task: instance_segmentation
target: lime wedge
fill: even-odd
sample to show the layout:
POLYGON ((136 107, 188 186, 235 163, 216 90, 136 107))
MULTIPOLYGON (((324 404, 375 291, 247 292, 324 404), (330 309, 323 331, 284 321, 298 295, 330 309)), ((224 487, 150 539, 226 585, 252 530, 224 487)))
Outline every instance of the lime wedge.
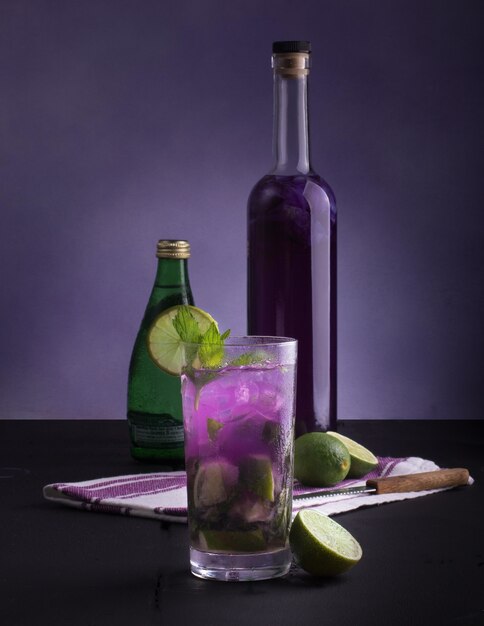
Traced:
POLYGON ((345 572, 358 563, 362 556, 361 546, 351 534, 334 520, 311 509, 306 509, 299 512, 294 520, 290 530, 290 545, 297 564, 306 571, 315 576, 335 576, 345 572))
POLYGON ((258 454, 254 454, 246 457, 241 461, 239 466, 240 470, 240 482, 252 493, 263 500, 274 501, 274 482, 271 459, 267 456, 258 454))
POLYGON ((347 477, 350 478, 359 478, 365 475, 377 467, 378 463, 378 459, 367 449, 361 445, 347 437, 336 432, 328 431, 326 434, 342 442, 347 448, 350 454, 351 465, 347 477))
POLYGON ((266 544, 261 528, 255 530, 241 531, 207 530, 200 532, 200 544, 203 550, 214 552, 224 552, 228 553, 239 552, 258 552, 266 549, 266 544))
POLYGON ((219 504, 226 501, 238 478, 238 467, 225 461, 207 461, 200 465, 194 480, 193 486, 194 502, 195 506, 200 508, 209 507, 219 504))
POLYGON ((214 319, 206 312, 196 307, 188 305, 178 305, 165 310, 157 317, 148 331, 147 342, 149 354, 154 362, 163 370, 172 375, 180 375, 183 362, 183 354, 182 341, 172 322, 181 306, 187 306, 198 324, 201 333, 203 334, 209 327, 213 323, 217 325, 214 319))
POLYGON ((214 505, 224 501, 227 496, 224 482, 222 469, 219 463, 214 462, 201 465, 195 477, 194 484, 194 501, 196 507, 206 507, 214 505))
POLYGON ((221 422, 213 418, 207 418, 207 431, 210 441, 214 442, 217 439, 218 431, 225 425, 221 422))
POLYGON ((268 522, 274 516, 274 510, 272 502, 260 498, 251 494, 238 495, 240 497, 236 497, 228 513, 232 520, 242 520, 246 523, 268 522))

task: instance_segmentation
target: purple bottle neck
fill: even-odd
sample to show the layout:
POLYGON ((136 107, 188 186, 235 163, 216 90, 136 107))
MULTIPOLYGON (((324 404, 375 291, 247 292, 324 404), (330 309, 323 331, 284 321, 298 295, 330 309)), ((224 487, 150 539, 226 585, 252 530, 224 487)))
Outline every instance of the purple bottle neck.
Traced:
POLYGON ((274 167, 269 174, 286 176, 311 173, 309 146, 308 111, 307 100, 307 87, 309 59, 307 54, 285 55, 274 54, 273 58, 274 76, 274 117, 273 150, 275 161, 274 167))

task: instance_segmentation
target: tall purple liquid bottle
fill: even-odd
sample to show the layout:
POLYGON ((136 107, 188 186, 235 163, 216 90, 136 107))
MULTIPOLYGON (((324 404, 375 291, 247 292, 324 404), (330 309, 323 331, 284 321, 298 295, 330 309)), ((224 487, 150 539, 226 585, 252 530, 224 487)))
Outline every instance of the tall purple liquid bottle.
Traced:
POLYGON ((298 339, 296 415, 296 436, 313 431, 336 430, 336 210, 334 194, 328 184, 313 171, 310 162, 307 95, 310 48, 309 42, 292 41, 273 43, 272 65, 274 72, 274 129, 273 148, 275 159, 275 167, 254 186, 248 201, 248 334, 284 336, 298 339))

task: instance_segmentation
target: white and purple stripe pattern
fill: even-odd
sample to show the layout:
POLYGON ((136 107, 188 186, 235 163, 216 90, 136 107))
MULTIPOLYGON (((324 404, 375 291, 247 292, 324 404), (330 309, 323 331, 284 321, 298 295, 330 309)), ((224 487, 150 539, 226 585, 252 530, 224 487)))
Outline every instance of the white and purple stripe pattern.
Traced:
MULTIPOLYGON (((49 500, 58 502, 84 510, 144 517, 177 522, 187 522, 186 472, 160 472, 147 474, 138 474, 72 483, 54 483, 44 487, 44 497, 49 500)), ((329 515, 365 506, 426 495, 428 491, 409 494, 390 494, 382 496, 371 495, 367 496, 344 495, 330 498, 318 497, 294 501, 293 514, 302 508, 315 508, 329 515)), ((379 463, 376 469, 363 479, 343 481, 332 488, 363 485, 366 479, 394 475, 399 475, 439 469, 433 462, 415 457, 402 458, 378 457, 379 463)), ((295 480, 294 494, 310 494, 321 489, 304 487, 295 480)))
POLYGON ((55 483, 44 487, 44 496, 48 499, 86 510, 177 521, 186 522, 187 517, 186 502, 186 472, 160 472, 156 473, 130 475, 72 483, 55 483))

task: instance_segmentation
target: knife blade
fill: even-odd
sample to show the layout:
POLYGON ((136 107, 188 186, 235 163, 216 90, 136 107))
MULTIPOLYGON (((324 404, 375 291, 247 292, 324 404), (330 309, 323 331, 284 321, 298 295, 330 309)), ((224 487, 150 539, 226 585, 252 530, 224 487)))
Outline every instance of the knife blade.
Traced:
POLYGON ((298 494, 293 495, 293 500, 308 499, 319 497, 332 497, 342 495, 360 495, 364 494, 377 495, 391 493, 401 493, 428 490, 461 486, 467 484, 469 479, 469 473, 467 469, 463 468, 451 468, 427 472, 372 479, 368 479, 365 485, 360 486, 316 491, 310 493, 298 494))

